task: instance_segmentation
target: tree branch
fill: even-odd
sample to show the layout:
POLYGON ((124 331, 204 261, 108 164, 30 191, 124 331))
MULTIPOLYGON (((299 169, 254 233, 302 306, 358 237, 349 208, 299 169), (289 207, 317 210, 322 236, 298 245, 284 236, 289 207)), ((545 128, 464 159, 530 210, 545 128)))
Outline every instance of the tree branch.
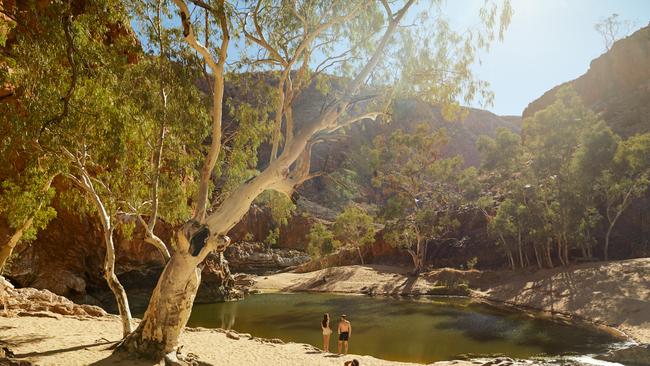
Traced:
POLYGON ((196 40, 191 23, 189 9, 183 0, 173 0, 180 11, 184 37, 191 47, 201 54, 213 73, 214 80, 213 97, 212 129, 211 133, 212 141, 209 151, 201 171, 198 194, 195 212, 193 217, 195 221, 202 222, 205 218, 207 208, 211 175, 218 158, 221 148, 221 141, 222 133, 221 128, 223 108, 224 80, 224 65, 226 60, 229 41, 229 36, 228 25, 225 14, 224 4, 223 0, 219 2, 220 6, 215 11, 221 27, 222 42, 219 51, 219 59, 215 60, 207 49, 196 40))
POLYGON ((160 238, 156 236, 142 217, 141 215, 136 213, 138 220, 141 224, 145 230, 146 235, 145 242, 149 243, 158 249, 166 262, 170 259, 170 254, 164 242, 160 238))
POLYGON ((326 130, 327 133, 331 133, 340 129, 365 119, 369 119, 375 121, 380 116, 387 115, 382 112, 370 112, 368 113, 354 117, 338 123, 335 127, 326 130))
POLYGON ((391 20, 368 63, 364 66, 356 77, 349 83, 341 97, 331 103, 324 109, 319 118, 312 123, 307 124, 297 132, 291 144, 286 146, 279 157, 274 161, 261 173, 232 192, 212 214, 208 216, 205 222, 213 234, 225 234, 236 224, 249 208, 253 200, 266 189, 277 186, 277 184, 287 177, 290 167, 303 153, 305 148, 316 133, 336 126, 336 121, 346 110, 353 96, 384 55, 386 46, 395 33, 400 21, 406 12, 413 4, 415 0, 408 0, 404 7, 391 20))

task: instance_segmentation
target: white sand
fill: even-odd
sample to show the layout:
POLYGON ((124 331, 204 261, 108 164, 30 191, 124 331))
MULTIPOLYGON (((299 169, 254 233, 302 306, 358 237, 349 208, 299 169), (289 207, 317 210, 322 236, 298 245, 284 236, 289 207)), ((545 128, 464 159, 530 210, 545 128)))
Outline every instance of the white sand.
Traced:
MULTIPOLYGON (((27 316, 10 318, 0 317, 0 340, 16 354, 16 358, 29 360, 40 365, 131 365, 135 366, 150 365, 154 363, 126 359, 120 355, 114 357, 108 347, 120 339, 121 329, 119 321, 114 317, 84 319, 71 317, 48 318, 27 316)), ((239 340, 230 339, 221 331, 198 328, 184 332, 180 340, 184 346, 183 351, 198 355, 200 361, 215 365, 246 365, 273 366, 296 365, 342 365, 345 361, 357 358, 363 366, 398 365, 414 365, 412 364, 386 361, 367 356, 337 356, 322 353, 310 345, 293 343, 281 344, 266 343, 260 340, 252 340, 243 335, 239 340)), ((472 363, 457 363, 468 365, 472 363)))

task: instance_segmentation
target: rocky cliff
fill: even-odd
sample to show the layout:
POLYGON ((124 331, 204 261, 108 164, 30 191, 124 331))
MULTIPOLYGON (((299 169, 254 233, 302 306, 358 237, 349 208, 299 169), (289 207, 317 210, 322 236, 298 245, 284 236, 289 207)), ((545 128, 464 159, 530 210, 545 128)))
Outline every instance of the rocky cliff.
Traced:
MULTIPOLYGON (((450 141, 444 151, 445 156, 462 155, 466 166, 478 166, 480 159, 475 143, 480 135, 493 135, 498 127, 520 132, 521 118, 516 116, 499 116, 484 110, 468 108, 464 116, 459 116, 454 120, 445 120, 439 107, 417 100, 397 100, 390 122, 366 121, 352 126, 341 138, 314 146, 312 157, 312 170, 326 173, 307 182, 297 189, 298 195, 296 212, 288 221, 287 225, 280 228, 280 237, 276 247, 283 248, 305 250, 307 246, 307 236, 312 225, 315 221, 333 222, 342 208, 349 203, 350 198, 337 199, 335 192, 342 184, 332 177, 332 173, 346 166, 346 161, 359 153, 358 147, 364 144, 369 145, 376 136, 389 134, 398 129, 412 132, 419 124, 426 124, 433 130, 444 128, 450 141)), ((242 241, 248 233, 250 240, 261 242, 266 238, 273 226, 268 209, 254 205, 242 220, 229 234, 236 241, 242 241)), ((295 117, 297 126, 306 123, 320 110, 324 96, 312 87, 301 95, 297 103, 295 117)), ((389 264, 409 262, 397 251, 379 240, 367 253, 368 261, 389 264)), ((484 222, 470 225, 460 237, 473 233, 472 244, 479 250, 484 247, 488 253, 494 253, 494 247, 487 244, 485 234, 484 222)), ((463 256, 465 250, 458 247, 456 251, 451 248, 441 248, 440 255, 454 257, 445 263, 458 265, 467 261, 463 256)), ((260 161, 266 163, 268 152, 262 147, 260 161)), ((352 192, 354 201, 364 200, 363 194, 352 192)), ((370 186, 369 181, 366 187, 358 187, 364 190, 370 186)), ((490 265, 498 264, 490 260, 490 265)), ((342 257, 342 263, 347 261, 342 257)))
POLYGON ((624 137, 628 137, 637 133, 650 132, 650 25, 637 31, 628 37, 615 42, 610 50, 592 61, 588 71, 576 79, 559 85, 545 93, 538 99, 530 103, 523 112, 523 118, 531 116, 536 112, 553 103, 557 91, 563 86, 570 85, 576 90, 590 108, 601 115, 614 131, 624 137))

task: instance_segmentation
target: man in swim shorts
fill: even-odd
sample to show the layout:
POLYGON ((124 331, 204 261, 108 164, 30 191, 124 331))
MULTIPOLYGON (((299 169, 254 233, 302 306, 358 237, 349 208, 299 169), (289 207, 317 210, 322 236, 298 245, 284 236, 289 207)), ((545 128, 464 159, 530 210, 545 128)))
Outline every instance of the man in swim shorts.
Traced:
POLYGON ((346 355, 348 352, 348 342, 352 332, 351 322, 347 320, 347 316, 344 314, 342 314, 338 326, 338 332, 339 336, 338 345, 338 354, 341 354, 342 345, 344 345, 346 355))

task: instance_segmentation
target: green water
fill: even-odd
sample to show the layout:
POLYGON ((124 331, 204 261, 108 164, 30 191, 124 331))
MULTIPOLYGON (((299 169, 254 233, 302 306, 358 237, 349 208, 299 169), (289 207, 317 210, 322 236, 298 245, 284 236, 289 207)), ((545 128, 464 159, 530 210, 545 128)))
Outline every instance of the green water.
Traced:
POLYGON ((346 313, 353 327, 349 353, 370 355, 384 359, 425 363, 441 360, 453 359, 460 354, 502 354, 515 358, 527 358, 540 355, 584 354, 604 351, 614 340, 610 336, 580 327, 563 325, 548 321, 531 319, 521 315, 503 311, 486 305, 471 303, 467 300, 447 298, 420 301, 325 294, 257 294, 238 302, 195 305, 188 325, 231 329, 264 338, 279 338, 285 341, 307 343, 322 348, 322 336, 319 322, 326 311, 333 317, 331 327, 334 332, 330 342, 330 350, 336 350, 336 328, 339 314, 346 313))

